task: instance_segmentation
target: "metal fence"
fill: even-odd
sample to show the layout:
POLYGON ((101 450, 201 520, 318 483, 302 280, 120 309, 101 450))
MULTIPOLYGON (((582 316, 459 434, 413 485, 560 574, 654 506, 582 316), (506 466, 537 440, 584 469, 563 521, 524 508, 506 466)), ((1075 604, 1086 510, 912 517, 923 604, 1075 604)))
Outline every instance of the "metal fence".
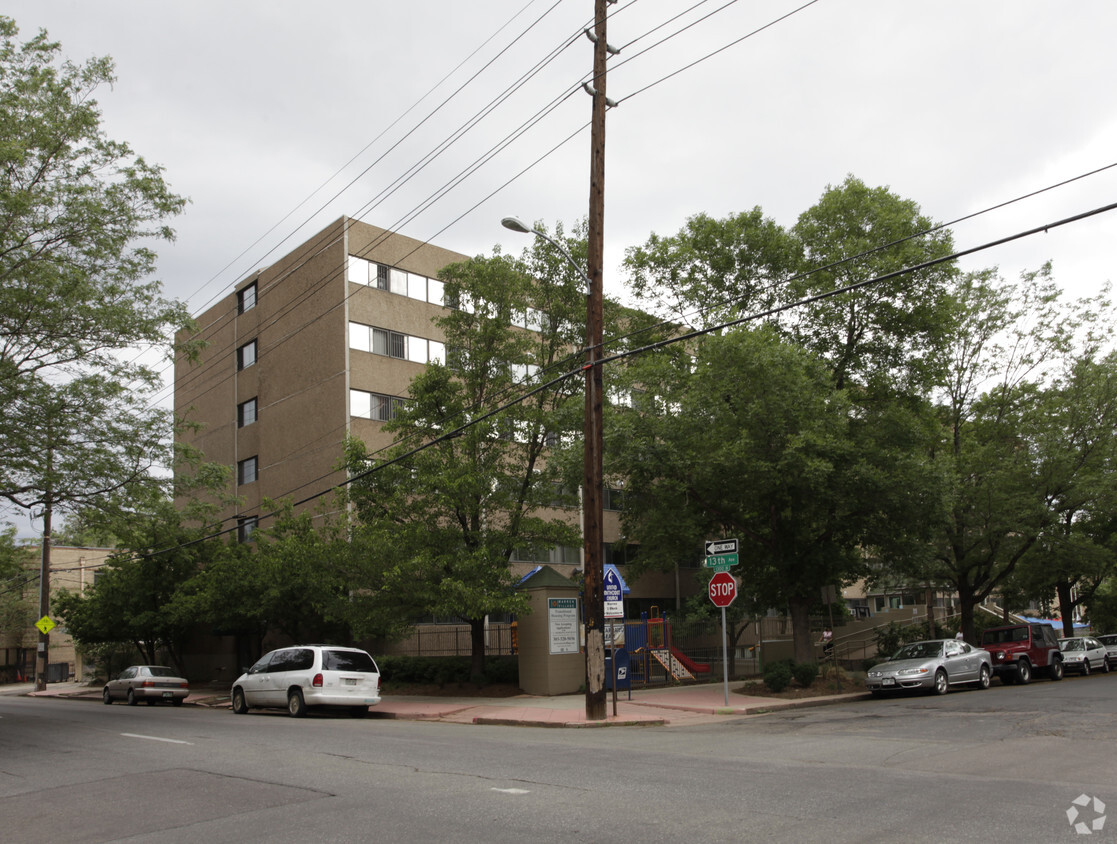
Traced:
MULTIPOLYGON (((470 656, 472 652, 471 631, 469 625, 455 624, 429 624, 416 626, 409 637, 398 642, 384 643, 377 651, 386 655, 411 656, 470 656)), ((486 656, 508 655, 513 654, 511 624, 503 623, 489 623, 485 634, 486 656)))

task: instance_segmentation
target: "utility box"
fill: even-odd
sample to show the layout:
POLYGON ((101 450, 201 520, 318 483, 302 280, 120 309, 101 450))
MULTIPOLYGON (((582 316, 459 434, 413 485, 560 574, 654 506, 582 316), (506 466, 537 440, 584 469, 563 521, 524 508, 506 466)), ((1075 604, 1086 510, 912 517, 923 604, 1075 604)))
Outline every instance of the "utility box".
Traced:
POLYGON ((525 693, 544 696, 577 693, 585 683, 585 658, 581 648, 581 602, 578 585, 548 566, 540 566, 525 576, 517 587, 527 593, 532 611, 517 621, 519 685, 525 693))

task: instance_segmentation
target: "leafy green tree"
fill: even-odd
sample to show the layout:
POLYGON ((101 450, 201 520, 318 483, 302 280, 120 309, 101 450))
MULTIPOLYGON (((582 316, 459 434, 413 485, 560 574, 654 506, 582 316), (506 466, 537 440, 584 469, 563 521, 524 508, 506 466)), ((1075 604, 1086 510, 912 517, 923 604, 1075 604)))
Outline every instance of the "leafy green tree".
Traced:
POLYGON ((135 513, 128 522, 116 525, 123 548, 109 558, 96 583, 82 595, 62 591, 55 597, 55 607, 78 645, 129 642, 146 662, 158 664, 164 652, 179 670, 183 672, 183 653, 197 622, 189 603, 180 600, 183 588, 206 566, 210 565, 225 552, 225 546, 202 528, 184 527, 180 512, 168 500, 146 513, 135 513))
POLYGON ((0 204, 0 496, 21 508, 48 508, 59 486, 57 465, 89 466, 90 482, 65 482, 81 496, 129 481, 133 469, 150 461, 152 415, 142 401, 158 378, 126 349, 165 342, 165 332, 189 322, 184 306, 161 298, 159 283, 149 280, 156 261, 150 244, 173 237, 165 221, 182 210, 185 201, 168 190, 160 168, 135 155, 128 145, 105 137, 94 93, 113 82, 111 60, 99 57, 80 66, 60 60, 60 46, 41 33, 25 43, 18 43, 18 28, 10 18, 0 17, 0 204), (91 409, 79 423, 82 401, 91 409))
POLYGON ((470 625, 472 642, 471 675, 479 682, 484 670, 484 622, 487 615, 525 611, 525 598, 514 590, 508 564, 514 549, 574 544, 577 528, 548 514, 559 476, 557 467, 545 461, 548 445, 561 435, 564 406, 572 395, 580 395, 580 383, 575 377, 536 393, 497 413, 497 409, 553 373, 569 371, 571 350, 579 347, 576 325, 582 325, 582 281, 567 270, 552 283, 536 283, 523 264, 499 255, 458 263, 443 270, 447 299, 461 306, 437 321, 446 337, 447 364, 432 364, 412 381, 408 405, 384 428, 395 436, 395 446, 371 456, 360 441, 348 443, 348 469, 359 478, 349 487, 359 520, 360 541, 369 551, 362 575, 352 583, 367 608, 387 600, 425 614, 461 618, 470 625), (433 441, 434 445, 412 454, 416 447, 433 441))
MULTIPOLYGON (((858 291, 796 308, 785 316, 792 338, 827 362, 838 388, 855 383, 863 390, 882 382, 893 390, 922 395, 936 380, 954 312, 951 295, 957 271, 952 262, 943 263, 865 286, 858 291)), ((916 202, 899 197, 885 187, 870 187, 851 175, 839 186, 829 186, 817 203, 802 214, 792 230, 803 249, 802 274, 789 284, 794 299, 817 295, 947 257, 953 252, 951 233, 924 215, 916 202)))
POLYGON ((38 562, 32 548, 18 544, 16 528, 9 525, 0 530, 0 634, 20 638, 24 632, 31 630, 38 611, 38 562))
POLYGON ((809 617, 824 588, 864 575, 871 550, 882 554, 911 542, 904 528, 926 504, 917 429, 891 406, 886 414, 853 407, 847 392, 836 388, 827 365, 795 345, 782 341, 771 326, 708 338, 693 347, 694 358, 677 354, 633 364, 631 375, 636 382, 656 385, 655 396, 644 401, 643 409, 614 415, 610 465, 629 481, 622 518, 627 536, 641 543, 640 567, 662 567, 698 555, 704 539, 733 535, 740 540, 741 613, 762 613, 771 607, 787 607, 791 616, 797 662, 814 659, 809 617))
POLYGON ((796 239, 756 207, 750 211, 731 215, 718 221, 702 213, 689 218, 678 234, 666 237, 652 234, 646 244, 626 250, 625 264, 629 290, 641 306, 682 325, 709 326, 746 314, 768 309, 788 301, 786 281, 802 264, 801 245, 796 239))
POLYGON ((1064 303, 1047 267, 1024 275, 1018 285, 1006 284, 992 272, 976 273, 963 280, 958 296, 962 313, 951 349, 950 370, 940 403, 943 437, 935 459, 950 481, 950 509, 934 544, 936 577, 954 587, 959 594, 962 631, 973 641, 975 607, 996 591, 1007 586, 1022 561, 1058 536, 1061 525, 1070 526, 1102 488, 1096 481, 1108 472, 1113 424, 1108 388, 1075 383, 1074 369, 1092 357, 1105 333, 1105 302, 1064 303), (1065 370, 1073 375, 1059 383, 1058 375, 1065 370))
POLYGON ((264 637, 275 630, 293 641, 346 641, 350 640, 351 593, 349 577, 357 550, 347 538, 343 523, 327 521, 315 528, 313 513, 294 514, 285 506, 271 527, 254 530, 251 543, 233 542, 185 584, 176 600, 192 615, 225 635, 246 636, 255 655, 261 654, 264 637))

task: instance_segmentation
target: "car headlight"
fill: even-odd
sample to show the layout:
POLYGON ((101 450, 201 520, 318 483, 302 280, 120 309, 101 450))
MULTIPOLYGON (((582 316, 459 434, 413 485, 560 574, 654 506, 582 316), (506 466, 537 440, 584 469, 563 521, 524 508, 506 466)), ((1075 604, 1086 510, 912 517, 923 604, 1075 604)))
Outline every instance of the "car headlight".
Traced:
POLYGON ((903 669, 897 672, 898 674, 907 676, 914 675, 925 674, 929 672, 929 668, 924 667, 914 668, 903 669))

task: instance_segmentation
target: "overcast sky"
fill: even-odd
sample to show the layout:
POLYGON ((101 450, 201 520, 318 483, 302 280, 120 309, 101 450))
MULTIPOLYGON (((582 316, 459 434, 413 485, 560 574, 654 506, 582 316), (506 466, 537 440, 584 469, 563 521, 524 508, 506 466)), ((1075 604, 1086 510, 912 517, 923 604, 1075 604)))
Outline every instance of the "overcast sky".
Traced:
MULTIPOLYGON (((74 62, 105 54, 115 59, 119 83, 99 94, 107 134, 166 168, 166 180, 191 203, 176 223, 177 243, 160 248, 159 276, 167 292, 200 311, 255 266, 266 265, 343 213, 470 255, 489 253, 496 243, 517 254, 527 239, 499 227, 502 216, 571 224, 588 213, 590 98, 578 89, 592 65, 592 45, 579 33, 592 19, 593 0, 320 0, 314 3, 285 0, 7 0, 2 13, 16 18, 24 41, 44 27, 74 62), (431 161, 431 155, 468 125, 468 131, 431 161), (531 127, 500 149, 521 126, 531 127)), ((606 164, 606 290, 617 295, 623 251, 654 233, 672 234, 695 212, 721 217, 758 206, 786 227, 848 173, 914 200, 936 221, 949 221, 1117 162, 1116 5, 1112 0, 936 0, 751 0, 702 2, 673 22, 689 0, 622 0, 612 7, 608 41, 623 51, 611 60, 606 164)), ((1094 294, 1113 274, 1109 262, 1117 211, 980 254, 965 266, 999 266, 1008 277, 1052 259, 1057 281, 1074 296, 1094 294)), ((1117 201, 1116 168, 954 227, 956 246, 967 248, 1117 201)))

